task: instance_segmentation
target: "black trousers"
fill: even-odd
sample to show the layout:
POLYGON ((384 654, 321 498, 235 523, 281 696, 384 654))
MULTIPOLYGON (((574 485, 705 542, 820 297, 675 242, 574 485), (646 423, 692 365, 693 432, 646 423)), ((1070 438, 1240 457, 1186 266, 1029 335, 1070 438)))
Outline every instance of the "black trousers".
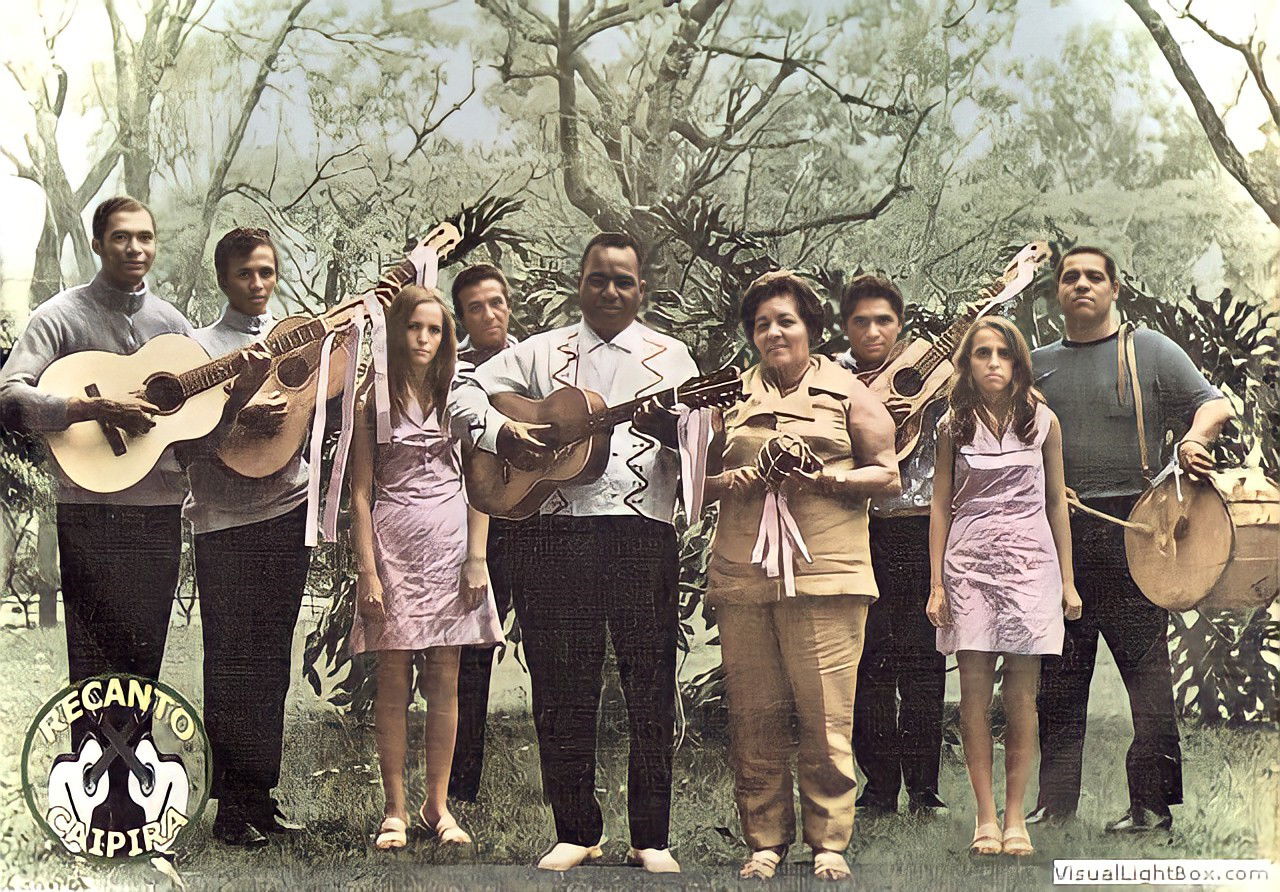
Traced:
POLYGON ((105 673, 122 671, 157 680, 162 664, 174 594, 178 580, 181 545, 180 505, 136 506, 60 503, 57 507, 59 558, 65 617, 70 681, 74 682, 105 673))
POLYGON ((664 848, 668 845, 674 717, 677 610, 677 553, 675 531, 670 525, 636 516, 561 517, 537 516, 512 526, 507 554, 507 568, 530 675, 544 789, 554 812, 558 840, 584 846, 597 844, 604 826, 595 792, 597 718, 602 686, 602 671, 607 634, 615 652, 629 719, 628 813, 632 845, 638 848, 664 848))
POLYGON ((204 718, 213 753, 212 796, 220 798, 220 811, 251 813, 270 810, 269 792, 279 781, 285 702, 289 686, 293 635, 302 600, 310 556, 305 544, 305 503, 277 518, 195 536, 195 563, 204 642, 204 718))
MULTIPOLYGON (((179 505, 143 506, 59 503, 57 507, 59 558, 70 681, 76 682, 107 673, 127 673, 157 680, 161 669, 174 595, 178 580, 181 548, 181 522, 179 505)), ((128 769, 119 758, 108 768, 111 796, 93 814, 91 825, 105 829, 136 826, 143 811, 127 796, 128 769)), ((127 726, 132 710, 114 706, 101 710, 94 719, 83 715, 71 724, 72 744, 78 748, 97 720, 109 722, 118 730, 127 726)))
MULTIPOLYGON (((1182 801, 1181 753, 1172 689, 1172 678, 1167 642, 1168 612, 1146 600, 1127 572, 1122 527, 1078 513, 1071 520, 1075 581, 1084 606, 1082 619, 1067 623, 1062 657, 1044 657, 1038 702, 1041 755, 1038 805, 1059 813, 1075 812, 1080 792, 1089 689, 1094 669, 1099 634, 1104 636, 1117 664, 1129 697, 1134 734, 1126 759, 1130 803, 1159 811, 1182 801)), ((1088 500, 1087 504, 1114 516, 1126 518, 1136 498, 1088 500)))
MULTIPOLYGON (((458 727, 449 786, 449 796, 465 801, 475 801, 479 792, 482 774, 492 666, 497 645, 476 646, 461 647, 458 686, 458 727)), ((505 552, 509 548, 508 535, 512 522, 501 518, 491 518, 487 543, 488 571, 500 618, 504 623, 510 609, 511 598, 506 569, 505 552)))
POLYGON ((937 651, 935 630, 925 613, 930 581, 928 550, 928 516, 870 519, 871 557, 879 595, 868 611, 854 707, 853 744, 858 765, 867 777, 866 796, 883 808, 896 808, 901 783, 905 783, 909 797, 938 792, 946 658, 937 651))

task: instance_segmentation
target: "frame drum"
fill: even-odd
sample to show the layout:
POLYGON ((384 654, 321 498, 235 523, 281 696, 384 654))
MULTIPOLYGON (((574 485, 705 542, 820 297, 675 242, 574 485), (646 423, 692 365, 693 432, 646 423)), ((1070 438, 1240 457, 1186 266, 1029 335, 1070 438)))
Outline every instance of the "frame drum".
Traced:
POLYGON ((1150 533, 1129 528, 1125 532, 1126 557, 1132 577, 1145 596, 1156 605, 1172 610, 1186 610, 1194 608, 1237 609, 1263 608, 1275 598, 1280 587, 1280 490, 1257 468, 1239 468, 1212 472, 1210 483, 1181 476, 1181 500, 1172 474, 1142 496, 1133 508, 1129 520, 1152 528, 1150 533))

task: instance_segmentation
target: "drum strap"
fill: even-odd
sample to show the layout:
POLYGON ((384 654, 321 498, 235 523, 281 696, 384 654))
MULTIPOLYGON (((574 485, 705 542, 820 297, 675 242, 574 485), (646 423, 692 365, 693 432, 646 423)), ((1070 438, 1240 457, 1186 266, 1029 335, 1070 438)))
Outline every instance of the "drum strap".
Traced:
POLYGON ((1144 479, 1150 480, 1150 463, 1146 437, 1143 403, 1133 339, 1133 325, 1129 321, 1120 325, 1117 341, 1117 398, 1122 405, 1124 400, 1125 379, 1127 378, 1132 394, 1132 400, 1135 412, 1140 460, 1144 479))

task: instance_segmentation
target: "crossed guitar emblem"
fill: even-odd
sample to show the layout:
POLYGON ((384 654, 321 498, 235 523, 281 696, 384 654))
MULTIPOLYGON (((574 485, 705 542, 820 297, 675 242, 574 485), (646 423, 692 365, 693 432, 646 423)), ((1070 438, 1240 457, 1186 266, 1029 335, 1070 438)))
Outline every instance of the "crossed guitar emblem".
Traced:
POLYGON ((116 728, 108 715, 85 715, 92 725, 75 752, 57 757, 49 774, 48 818, 51 825, 83 826, 84 832, 59 833, 69 851, 80 853, 86 850, 91 829, 105 834, 107 854, 111 856, 113 846, 122 850, 126 845, 135 848, 144 840, 146 849, 163 852, 172 841, 171 834, 163 829, 166 817, 173 811, 186 816, 191 785, 180 757, 159 753, 151 733, 152 709, 141 714, 135 713, 124 727, 116 728), (110 767, 119 760, 128 768, 126 789, 113 791, 110 767), (145 817, 140 828, 127 815, 122 794, 142 811, 145 817), (109 802, 104 816, 99 807, 109 802), (94 827, 95 812, 99 820, 94 827))

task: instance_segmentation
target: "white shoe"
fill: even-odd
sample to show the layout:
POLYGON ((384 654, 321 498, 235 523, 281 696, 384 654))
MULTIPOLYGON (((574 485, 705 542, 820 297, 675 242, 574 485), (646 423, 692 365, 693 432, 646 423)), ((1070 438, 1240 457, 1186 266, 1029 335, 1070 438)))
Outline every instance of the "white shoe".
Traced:
POLYGON ((653 848, 637 849, 633 847, 628 850, 628 862, 634 865, 642 867, 648 872, 655 873, 681 873, 681 867, 671 854, 668 848, 657 849, 653 848))
POLYGON ((538 862, 537 867, 544 870, 565 871, 582 864, 587 861, 598 859, 604 855, 600 845, 587 847, 564 842, 559 842, 538 862))

